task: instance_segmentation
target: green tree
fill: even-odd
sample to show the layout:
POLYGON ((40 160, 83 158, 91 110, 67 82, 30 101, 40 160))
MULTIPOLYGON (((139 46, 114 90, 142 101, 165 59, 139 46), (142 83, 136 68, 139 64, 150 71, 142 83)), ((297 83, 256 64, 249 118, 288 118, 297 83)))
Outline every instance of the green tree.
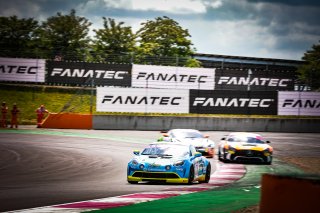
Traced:
POLYGON ((39 26, 37 21, 31 18, 27 19, 18 19, 17 16, 13 16, 9 17, 0 17, 0 47, 1 51, 0 55, 6 57, 32 57, 32 51, 35 45, 34 41, 35 37, 35 33, 39 26))
POLYGON ((192 58, 190 58, 186 61, 185 66, 188 67, 201 67, 202 63, 196 59, 192 58))
POLYGON ((320 88, 320 43, 312 46, 312 49, 307 51, 302 58, 305 62, 305 64, 301 66, 298 70, 299 75, 299 79, 306 84, 313 90, 319 90, 320 88))
POLYGON ((142 23, 142 27, 137 31, 136 35, 138 39, 139 45, 138 53, 143 55, 160 56, 164 56, 185 57, 189 56, 196 50, 192 48, 192 43, 189 37, 191 37, 187 29, 183 29, 177 22, 172 19, 168 17, 164 16, 165 17, 159 17, 154 20, 149 21, 142 23))
POLYGON ((113 55, 113 56, 118 55, 128 54, 132 53, 135 49, 135 37, 132 31, 131 27, 123 26, 125 22, 116 23, 115 19, 103 17, 104 25, 103 23, 104 29, 94 30, 95 34, 96 32, 95 38, 93 42, 93 47, 94 51, 97 55, 101 57, 100 60, 105 60, 108 56, 113 55))
POLYGON ((90 27, 92 23, 88 21, 85 17, 76 16, 76 10, 71 10, 69 15, 62 15, 59 11, 56 16, 49 17, 46 21, 42 23, 41 29, 39 32, 39 43, 41 43, 41 48, 44 50, 48 50, 49 55, 46 57, 54 57, 58 55, 62 57, 63 60, 85 60, 88 53, 88 48, 90 45, 90 39, 88 35, 90 27))

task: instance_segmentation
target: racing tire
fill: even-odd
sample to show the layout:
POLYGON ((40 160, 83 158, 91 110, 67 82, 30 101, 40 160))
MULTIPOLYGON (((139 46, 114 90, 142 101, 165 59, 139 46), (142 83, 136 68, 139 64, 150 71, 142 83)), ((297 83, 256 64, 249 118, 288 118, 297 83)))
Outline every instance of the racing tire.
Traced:
POLYGON ((128 183, 133 184, 138 184, 138 181, 128 181, 128 183))
POLYGON ((224 153, 222 158, 222 156, 221 151, 220 153, 220 149, 218 153, 218 159, 222 162, 227 163, 230 161, 226 158, 226 154, 224 153))
POLYGON ((191 165, 189 173, 188 182, 189 186, 190 185, 193 183, 194 179, 194 169, 193 165, 191 165))
POLYGON ((270 160, 271 161, 265 161, 265 163, 263 164, 267 165, 271 165, 272 163, 272 156, 270 160))
POLYGON ((207 165, 205 178, 204 183, 209 183, 211 175, 211 164, 210 163, 207 165))
POLYGON ((223 160, 221 156, 221 153, 219 149, 218 154, 218 158, 221 162, 223 160))

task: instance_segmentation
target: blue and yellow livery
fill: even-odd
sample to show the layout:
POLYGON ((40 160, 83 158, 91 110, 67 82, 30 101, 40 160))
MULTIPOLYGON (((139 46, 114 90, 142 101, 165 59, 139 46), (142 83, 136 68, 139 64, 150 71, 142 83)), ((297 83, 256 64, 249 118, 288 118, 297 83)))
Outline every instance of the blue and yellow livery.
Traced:
POLYGON ((153 181, 171 183, 180 183, 191 184, 195 181, 208 183, 210 179, 211 167, 210 163, 201 153, 197 152, 194 146, 185 144, 165 142, 157 142, 151 144, 140 153, 139 151, 134 151, 135 157, 128 162, 127 175, 127 179, 129 183, 134 184, 143 181, 153 181))

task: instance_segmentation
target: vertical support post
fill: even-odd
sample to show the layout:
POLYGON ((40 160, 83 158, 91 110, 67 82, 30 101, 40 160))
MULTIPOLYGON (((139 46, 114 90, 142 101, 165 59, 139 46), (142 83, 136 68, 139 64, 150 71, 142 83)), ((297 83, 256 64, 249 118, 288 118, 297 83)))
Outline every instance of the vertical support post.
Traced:
POLYGON ((92 77, 91 82, 91 90, 90 105, 90 114, 94 113, 93 112, 93 99, 94 93, 93 95, 94 91, 94 80, 92 77))
POLYGON ((250 91, 250 82, 252 73, 251 69, 248 69, 248 80, 247 91, 250 91))

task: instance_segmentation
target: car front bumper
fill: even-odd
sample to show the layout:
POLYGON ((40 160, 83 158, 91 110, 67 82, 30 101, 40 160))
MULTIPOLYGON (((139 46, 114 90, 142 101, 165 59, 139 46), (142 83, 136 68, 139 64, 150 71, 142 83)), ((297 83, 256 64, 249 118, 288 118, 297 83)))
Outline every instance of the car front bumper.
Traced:
POLYGON ((170 183, 188 183, 188 178, 181 178, 177 173, 171 172, 151 172, 139 171, 135 171, 131 176, 127 176, 127 180, 130 181, 134 181, 138 182, 143 181, 156 181, 170 183))

